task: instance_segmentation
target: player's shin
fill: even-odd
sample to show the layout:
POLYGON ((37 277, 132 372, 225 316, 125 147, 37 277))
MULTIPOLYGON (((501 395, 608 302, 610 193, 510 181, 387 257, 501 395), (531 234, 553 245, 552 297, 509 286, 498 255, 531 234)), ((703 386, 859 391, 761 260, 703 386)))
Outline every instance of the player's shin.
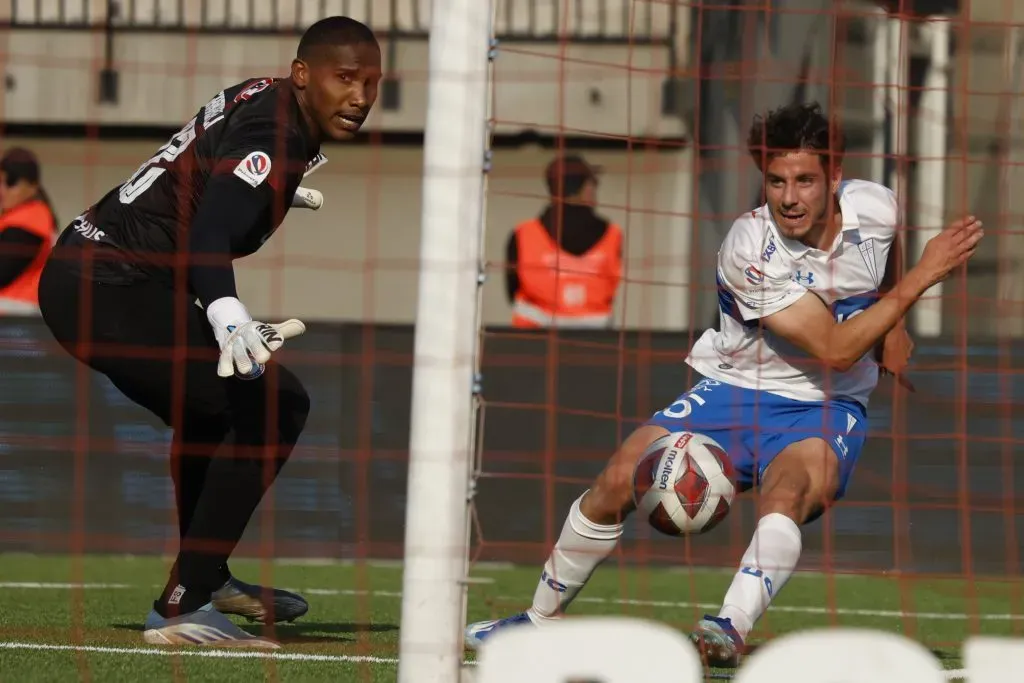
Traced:
POLYGON ((773 598, 779 593, 792 574, 798 562, 802 548, 802 538, 800 529, 794 521, 781 513, 771 513, 760 519, 751 542, 742 558, 740 568, 727 592, 719 617, 730 619, 734 628, 745 639, 759 618, 764 614, 773 598))
POLYGON ((535 623, 542 623, 546 620, 559 618, 589 579, 595 568, 613 552, 623 531, 623 524, 607 525, 596 524, 587 519, 580 511, 582 496, 573 503, 558 540, 546 563, 534 596, 533 605, 527 612, 535 623))

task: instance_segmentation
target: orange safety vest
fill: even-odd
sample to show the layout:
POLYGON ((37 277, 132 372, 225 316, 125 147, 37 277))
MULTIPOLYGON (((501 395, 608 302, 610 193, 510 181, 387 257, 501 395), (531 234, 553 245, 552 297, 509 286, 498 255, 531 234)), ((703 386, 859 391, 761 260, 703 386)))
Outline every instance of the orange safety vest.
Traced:
POLYGON ((518 224, 515 230, 518 257, 517 268, 519 286, 513 305, 513 326, 520 328, 554 327, 575 328, 602 328, 611 325, 614 298, 621 278, 621 256, 622 232, 618 225, 610 223, 604 236, 586 253, 578 256, 562 250, 538 218, 518 224))
POLYGON ((41 273, 55 241, 55 227, 52 213, 44 200, 34 199, 25 202, 0 215, 0 232, 12 227, 21 228, 41 238, 43 242, 41 249, 23 273, 8 286, 0 289, 0 314, 38 313, 38 286, 41 273))

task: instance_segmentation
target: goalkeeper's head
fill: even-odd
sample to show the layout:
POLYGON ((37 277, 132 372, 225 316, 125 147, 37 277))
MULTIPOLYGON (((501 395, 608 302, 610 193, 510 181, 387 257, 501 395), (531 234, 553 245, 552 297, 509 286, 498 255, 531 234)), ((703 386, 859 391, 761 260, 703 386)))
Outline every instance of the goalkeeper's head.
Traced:
POLYGON ((302 36, 291 69, 291 79, 296 90, 300 105, 315 126, 321 140, 348 140, 355 136, 376 101, 378 86, 381 76, 381 51, 373 32, 365 25, 349 17, 335 16, 320 20, 309 27, 302 36))

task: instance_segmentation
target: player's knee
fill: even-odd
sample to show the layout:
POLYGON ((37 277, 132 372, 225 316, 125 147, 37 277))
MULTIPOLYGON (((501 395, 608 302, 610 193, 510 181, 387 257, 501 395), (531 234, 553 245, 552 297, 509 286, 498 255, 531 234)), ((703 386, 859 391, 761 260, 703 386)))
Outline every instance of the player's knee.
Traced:
POLYGON ((834 503, 839 485, 839 474, 838 459, 827 443, 820 439, 810 439, 787 448, 770 464, 763 476, 760 488, 760 514, 780 513, 789 517, 800 525, 820 515, 834 503))
POLYGON ((649 444, 667 432, 659 427, 645 426, 634 432, 619 448, 599 475, 581 503, 581 512, 591 521, 601 524, 614 524, 619 522, 634 509, 633 492, 633 476, 637 463, 649 444))

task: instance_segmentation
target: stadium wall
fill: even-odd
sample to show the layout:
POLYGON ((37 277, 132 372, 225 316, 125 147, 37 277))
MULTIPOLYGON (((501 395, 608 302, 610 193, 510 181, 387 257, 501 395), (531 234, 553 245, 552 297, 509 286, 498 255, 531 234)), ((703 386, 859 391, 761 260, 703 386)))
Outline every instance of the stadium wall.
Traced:
MULTIPOLYGON (((616 318, 630 328, 681 329, 688 319, 689 209, 692 190, 691 155, 683 139, 681 119, 661 115, 661 91, 668 51, 662 46, 531 44, 528 51, 502 43, 494 113, 503 147, 495 152, 488 199, 485 256, 493 265, 484 299, 483 321, 498 325, 511 319, 500 268, 507 236, 516 223, 538 214, 545 204, 544 168, 556 152, 549 137, 560 132, 571 138, 586 132, 594 149, 583 153, 606 168, 599 192, 602 212, 627 231, 626 277, 616 318), (656 145, 644 142, 649 135, 662 140, 656 145)), ((99 32, 21 29, 0 33, 12 61, 7 63, 8 85, 1 112, 8 132, 40 155, 46 185, 65 223, 111 187, 123 181, 219 89, 250 77, 286 74, 295 49, 296 37, 126 33, 115 37, 112 63, 119 76, 117 103, 100 105, 98 75, 104 64, 104 38, 99 32), (109 140, 108 136, 137 137, 142 129, 149 132, 145 140, 109 140)), ((369 144, 327 148, 330 163, 308 182, 325 193, 325 208, 317 213, 295 212, 262 252, 240 263, 240 288, 246 303, 257 316, 409 323, 413 320, 417 277, 423 162, 418 133, 422 133, 426 90, 426 42, 418 40, 398 40, 394 73, 400 82, 399 106, 390 110, 380 101, 365 129, 369 144), (411 145, 380 144, 379 135, 410 134, 411 145)))

